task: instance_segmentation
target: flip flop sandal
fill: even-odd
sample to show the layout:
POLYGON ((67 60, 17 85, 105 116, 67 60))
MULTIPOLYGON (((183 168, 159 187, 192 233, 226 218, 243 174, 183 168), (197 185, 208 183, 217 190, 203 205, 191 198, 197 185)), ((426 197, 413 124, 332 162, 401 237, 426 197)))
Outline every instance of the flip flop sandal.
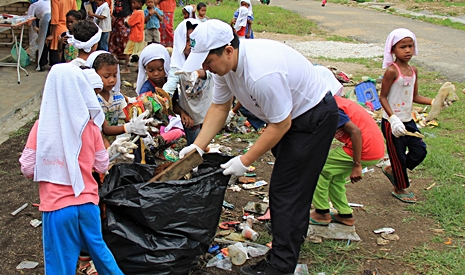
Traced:
POLYGON ((395 192, 391 192, 392 196, 393 196, 401 201, 405 203, 416 203, 416 200, 406 200, 406 198, 414 198, 415 196, 413 192, 409 192, 409 194, 396 194, 395 192))
POLYGON ((382 169, 383 174, 389 179, 391 183, 394 187, 396 186, 394 177, 392 175, 385 171, 385 167, 387 166, 383 166, 382 169))
POLYGON ((334 222, 347 226, 354 226, 354 224, 350 225, 343 222, 344 221, 337 220, 336 215, 335 217, 335 213, 330 212, 330 217, 331 215, 332 222, 334 222))
POLYGON ((313 225, 328 226, 330 222, 321 222, 317 221, 310 217, 309 220, 309 224, 313 225))

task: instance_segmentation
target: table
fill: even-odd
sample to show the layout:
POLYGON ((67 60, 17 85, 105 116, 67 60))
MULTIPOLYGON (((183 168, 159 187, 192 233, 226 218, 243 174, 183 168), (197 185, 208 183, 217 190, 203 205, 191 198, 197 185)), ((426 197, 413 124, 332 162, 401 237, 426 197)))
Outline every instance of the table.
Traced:
MULTIPOLYGON (((14 29, 19 28, 20 28, 20 40, 19 45, 22 45, 23 35, 24 31, 24 27, 25 25, 29 25, 29 23, 36 19, 35 17, 31 17, 26 20, 15 24, 0 24, 0 28, 10 28, 12 32, 13 36, 13 40, 10 44, 16 45, 17 43, 17 39, 15 34, 14 33, 14 29)), ((21 67, 20 63, 21 53, 20 47, 16 47, 17 53, 17 61, 13 63, 11 62, 0 62, 0 66, 6 66, 15 67, 17 68, 18 84, 20 84, 20 69, 24 71, 27 77, 29 75, 28 74, 27 70, 22 67, 21 67)))

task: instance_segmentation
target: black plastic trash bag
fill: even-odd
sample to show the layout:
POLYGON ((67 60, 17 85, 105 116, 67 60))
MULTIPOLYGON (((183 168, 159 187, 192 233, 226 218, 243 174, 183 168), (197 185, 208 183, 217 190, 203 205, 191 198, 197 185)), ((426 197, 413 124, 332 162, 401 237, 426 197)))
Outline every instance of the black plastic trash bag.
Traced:
POLYGON ((153 177, 154 165, 131 164, 114 165, 99 191, 102 203, 106 205, 106 216, 103 222, 103 237, 124 274, 188 274, 190 269, 196 265, 200 255, 204 255, 214 238, 222 209, 222 203, 230 176, 224 176, 219 165, 228 161, 230 157, 214 154, 207 154, 197 173, 193 174, 193 178, 189 180, 145 183, 153 177))

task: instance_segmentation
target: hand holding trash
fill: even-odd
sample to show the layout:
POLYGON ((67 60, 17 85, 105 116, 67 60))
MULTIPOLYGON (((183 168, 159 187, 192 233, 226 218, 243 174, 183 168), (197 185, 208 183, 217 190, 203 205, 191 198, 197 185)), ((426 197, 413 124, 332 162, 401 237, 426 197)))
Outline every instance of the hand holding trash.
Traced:
POLYGON ((236 156, 230 160, 226 163, 219 166, 224 169, 223 173, 224 175, 228 175, 241 176, 247 171, 249 167, 244 166, 240 158, 242 156, 236 156))
POLYGON ((134 158, 134 156, 131 152, 132 149, 135 149, 139 147, 134 143, 130 141, 129 142, 130 137, 123 137, 115 140, 107 150, 108 154, 109 154, 109 158, 111 158, 117 154, 120 153, 118 157, 116 158, 117 162, 132 162, 134 158))
POLYGON ((147 110, 143 113, 141 115, 137 116, 137 112, 135 109, 134 112, 130 122, 126 123, 124 126, 125 132, 134 134, 144 136, 148 134, 148 126, 145 125, 153 121, 153 118, 144 119, 149 114, 149 110, 147 110))
POLYGON ((398 138, 405 135, 406 131, 405 125, 402 122, 396 115, 391 115, 391 118, 390 116, 389 121, 391 125, 391 130, 393 135, 398 138))
POLYGON ((192 144, 182 149, 179 153, 179 159, 180 159, 184 158, 187 154, 194 150, 197 150, 201 157, 202 155, 203 157, 204 152, 201 148, 194 144, 192 144))
POLYGON ((230 110, 226 119, 225 124, 226 125, 229 123, 236 114, 233 110, 230 110))
POLYGON ((149 134, 146 135, 148 136, 141 138, 143 142, 146 147, 152 146, 157 147, 156 145, 157 145, 154 141, 152 136, 149 134))
POLYGON ((354 183, 362 179, 362 166, 360 165, 354 165, 352 169, 352 171, 350 175, 350 179, 352 183, 354 183))
POLYGON ((199 73, 196 71, 192 72, 179 71, 175 72, 175 75, 181 76, 181 75, 185 76, 187 81, 189 85, 189 87, 186 91, 186 93, 191 93, 199 77, 199 73))

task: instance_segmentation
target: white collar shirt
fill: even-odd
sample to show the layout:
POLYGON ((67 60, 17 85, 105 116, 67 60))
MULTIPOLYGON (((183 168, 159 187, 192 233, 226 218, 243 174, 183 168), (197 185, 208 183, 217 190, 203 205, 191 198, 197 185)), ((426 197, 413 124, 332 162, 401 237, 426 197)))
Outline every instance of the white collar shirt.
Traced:
POLYGON ((218 104, 226 103, 234 96, 247 109, 259 118, 267 123, 280 123, 289 116, 294 119, 317 105, 329 90, 328 84, 314 68, 311 62, 295 50, 281 43, 275 41, 262 39, 241 40, 239 45, 238 62, 236 71, 231 71, 223 76, 214 75, 213 103, 218 104))

